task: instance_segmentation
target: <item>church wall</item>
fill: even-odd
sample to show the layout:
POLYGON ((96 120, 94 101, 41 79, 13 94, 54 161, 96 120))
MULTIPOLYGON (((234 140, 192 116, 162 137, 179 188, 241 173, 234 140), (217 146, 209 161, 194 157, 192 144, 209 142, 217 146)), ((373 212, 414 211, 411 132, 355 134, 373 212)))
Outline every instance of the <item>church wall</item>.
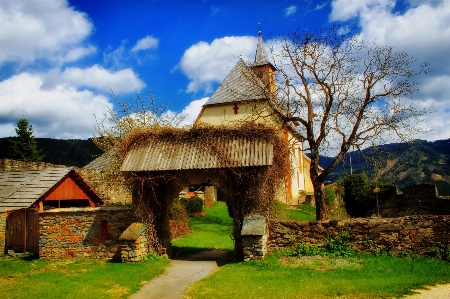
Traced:
POLYGON ((234 104, 232 103, 226 105, 214 106, 210 106, 206 107, 197 121, 196 125, 201 123, 211 125, 227 125, 225 126, 239 125, 245 122, 250 122, 260 123, 271 126, 281 125, 280 121, 275 116, 270 114, 274 112, 267 102, 253 102, 249 103, 236 103, 238 109, 236 115, 234 111, 234 104))

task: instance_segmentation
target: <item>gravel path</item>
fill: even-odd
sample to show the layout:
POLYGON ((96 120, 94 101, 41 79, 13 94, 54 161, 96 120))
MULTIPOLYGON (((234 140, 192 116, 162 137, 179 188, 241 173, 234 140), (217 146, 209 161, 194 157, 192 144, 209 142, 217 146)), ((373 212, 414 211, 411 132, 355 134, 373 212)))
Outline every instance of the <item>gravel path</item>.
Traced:
POLYGON ((416 292, 418 292, 418 294, 410 295, 403 297, 403 299, 450 299, 450 284, 444 284, 446 285, 441 285, 433 286, 429 288, 425 289, 413 290, 416 292))
POLYGON ((166 273, 154 279, 143 287, 140 291, 132 295, 129 299, 180 299, 185 289, 191 284, 207 276, 215 270, 226 258, 226 254, 224 251, 214 250, 212 251, 206 251, 190 256, 184 260, 172 260, 170 265, 167 269, 166 273))

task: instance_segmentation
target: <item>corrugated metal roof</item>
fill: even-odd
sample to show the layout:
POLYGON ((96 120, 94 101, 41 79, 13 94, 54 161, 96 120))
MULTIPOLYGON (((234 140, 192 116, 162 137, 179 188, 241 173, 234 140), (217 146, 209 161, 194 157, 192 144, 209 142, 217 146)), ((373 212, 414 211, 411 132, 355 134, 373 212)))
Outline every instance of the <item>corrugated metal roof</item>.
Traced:
POLYGON ((205 104, 204 106, 228 103, 249 101, 267 99, 268 95, 263 83, 261 81, 245 63, 240 59, 232 70, 205 104))
POLYGON ((137 147, 131 150, 126 157, 121 169, 123 171, 159 171, 176 170, 199 169, 207 169, 237 167, 265 166, 273 164, 273 145, 266 141, 262 140, 249 140, 242 138, 223 138, 217 140, 216 146, 205 146, 205 143, 200 140, 195 140, 183 142, 155 142, 148 146, 137 147))
POLYGON ((114 162, 114 156, 116 155, 117 151, 116 149, 113 149, 109 151, 104 153, 95 159, 85 166, 82 168, 88 170, 93 170, 104 171, 109 170, 110 165, 114 162))
POLYGON ((29 207, 32 205, 49 191, 55 185, 71 172, 73 172, 73 177, 90 196, 97 202, 101 202, 101 200, 76 172, 71 167, 67 167, 63 168, 52 168, 36 170, 10 171, 0 171, 0 212, 5 211, 29 207))

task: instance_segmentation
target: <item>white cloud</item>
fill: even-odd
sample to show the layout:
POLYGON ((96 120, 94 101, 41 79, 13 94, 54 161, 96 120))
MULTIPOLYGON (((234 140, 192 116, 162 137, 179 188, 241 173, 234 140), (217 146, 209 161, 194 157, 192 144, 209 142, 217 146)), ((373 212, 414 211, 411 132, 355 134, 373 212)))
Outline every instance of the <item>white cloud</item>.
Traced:
POLYGON ((156 49, 158 47, 159 41, 157 38, 155 38, 152 36, 147 35, 146 37, 138 41, 135 46, 131 49, 131 52, 137 52, 142 50, 146 50, 154 48, 156 49))
POLYGON ((45 90, 41 88, 43 81, 38 75, 27 73, 22 73, 0 82, 0 88, 1 92, 0 97, 1 106, 0 115, 0 136, 14 136, 15 132, 10 127, 14 127, 18 119, 24 116, 29 120, 32 125, 36 137, 46 137, 66 139, 71 138, 88 138, 93 136, 95 121, 93 114, 99 115, 106 111, 106 106, 112 106, 109 101, 105 96, 95 94, 87 90, 77 90, 74 88, 62 85, 58 85, 52 90, 45 90))
POLYGON ((448 129, 449 125, 450 109, 449 99, 450 89, 450 0, 408 0, 410 6, 403 11, 392 12, 396 2, 392 0, 334 0, 332 4, 332 11, 330 15, 330 21, 346 21, 357 16, 360 25, 362 37, 376 42, 381 45, 390 45, 397 51, 404 51, 417 59, 419 63, 428 62, 434 71, 425 76, 418 77, 419 83, 419 92, 417 96, 419 105, 435 112, 424 116, 425 123, 434 129, 430 132, 417 138, 430 140, 448 138, 450 137, 448 129))
POLYGON ((66 57, 70 60, 80 56, 80 52, 76 55, 69 53, 75 49, 77 45, 84 41, 91 32, 93 27, 86 14, 79 12, 68 6, 67 1, 61 0, 46 1, 34 0, 5 0, 0 2, 0 17, 2 29, 0 31, 0 64, 7 62, 29 63, 39 59, 54 60, 66 57))
POLYGON ((72 62, 76 61, 85 56, 87 56, 96 53, 97 49, 97 48, 93 46, 90 46, 86 47, 78 47, 71 50, 66 54, 63 60, 66 62, 72 62))
POLYGON ((212 92, 213 84, 222 81, 231 70, 240 54, 247 60, 253 60, 256 48, 257 38, 250 36, 231 36, 213 40, 212 44, 202 41, 193 45, 186 50, 178 66, 182 71, 191 80, 187 88, 186 92, 197 92, 203 90, 207 93, 212 92))
POLYGON ((111 72, 98 65, 93 66, 85 69, 74 67, 66 68, 61 74, 61 81, 66 82, 75 87, 83 87, 94 88, 101 91, 109 91, 111 88, 115 93, 132 92, 136 92, 142 89, 146 84, 138 78, 132 69, 128 68, 114 72, 111 72))
POLYGON ((285 9, 285 16, 288 16, 296 13, 297 9, 297 6, 295 5, 293 5, 285 9))
POLYGON ((186 117, 182 123, 182 125, 189 125, 194 123, 201 110, 203 105, 206 103, 209 98, 210 97, 204 97, 204 98, 190 102, 182 111, 182 112, 179 114, 187 116, 186 117))

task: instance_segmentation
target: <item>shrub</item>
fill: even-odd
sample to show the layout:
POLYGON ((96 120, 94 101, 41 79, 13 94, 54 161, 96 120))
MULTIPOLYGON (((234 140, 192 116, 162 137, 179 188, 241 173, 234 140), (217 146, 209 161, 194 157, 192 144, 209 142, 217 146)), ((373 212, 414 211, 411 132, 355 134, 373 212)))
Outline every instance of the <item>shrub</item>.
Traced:
POLYGON ((175 199, 171 207, 169 215, 169 219, 175 221, 179 222, 180 221, 185 221, 188 217, 188 215, 185 206, 180 199, 175 199))
POLYGON ((201 198, 197 197, 193 197, 188 199, 184 198, 181 199, 181 203, 184 205, 187 212, 189 216, 192 216, 203 211, 203 201, 201 198))
POLYGON ((325 188, 325 200, 328 206, 332 205, 335 201, 336 193, 335 195, 334 186, 332 185, 327 185, 325 188))

